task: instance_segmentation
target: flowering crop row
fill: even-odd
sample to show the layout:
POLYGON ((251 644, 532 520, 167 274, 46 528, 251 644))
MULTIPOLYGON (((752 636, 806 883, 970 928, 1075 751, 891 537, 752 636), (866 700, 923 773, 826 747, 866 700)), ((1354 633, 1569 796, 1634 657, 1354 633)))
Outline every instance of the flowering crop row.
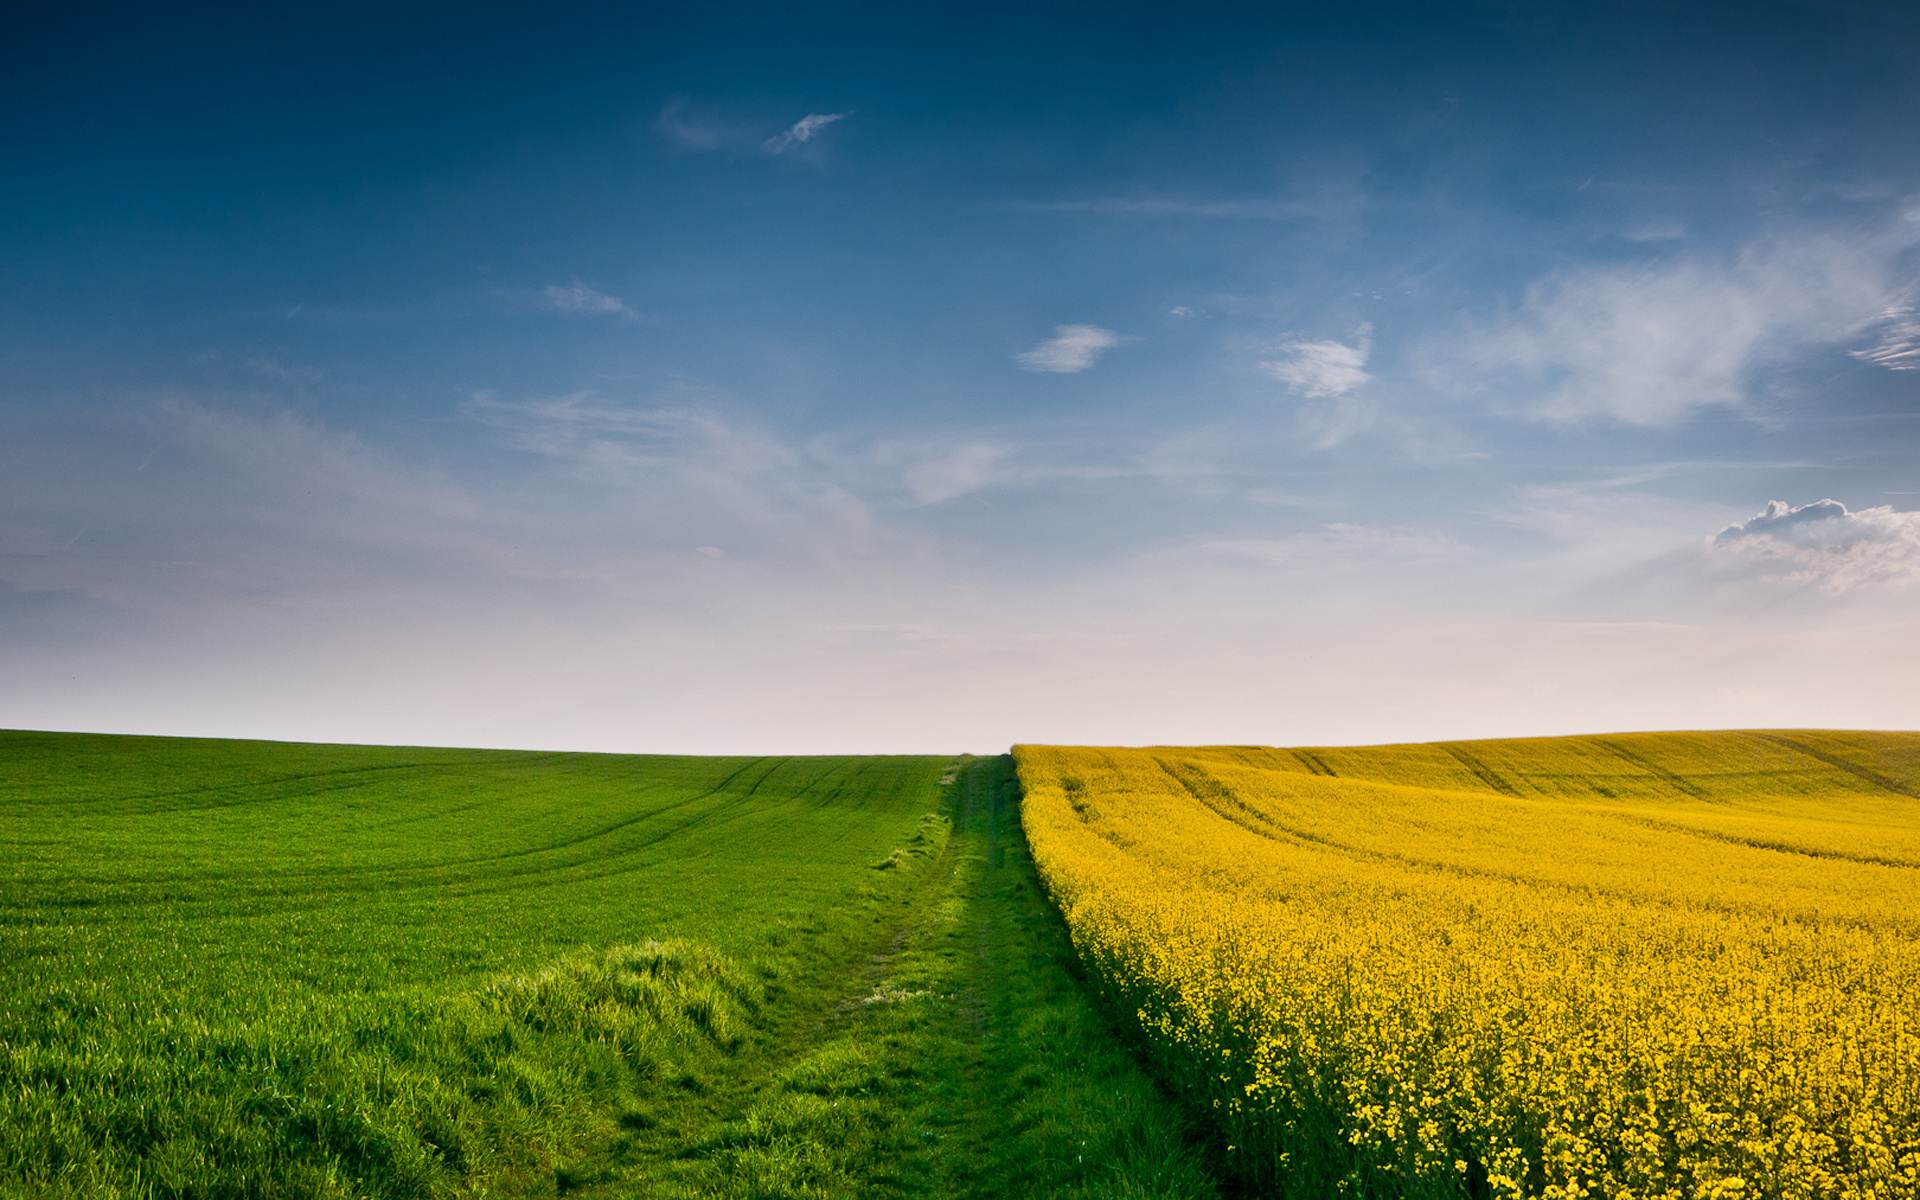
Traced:
POLYGON ((1028 835, 1039 867, 1095 980, 1137 1019, 1168 1078, 1217 1119, 1235 1171, 1260 1194, 1300 1196, 1797 1197, 1917 1197, 1920 1183, 1920 735, 1791 732, 1639 735, 1327 750, 1016 748, 1028 835))

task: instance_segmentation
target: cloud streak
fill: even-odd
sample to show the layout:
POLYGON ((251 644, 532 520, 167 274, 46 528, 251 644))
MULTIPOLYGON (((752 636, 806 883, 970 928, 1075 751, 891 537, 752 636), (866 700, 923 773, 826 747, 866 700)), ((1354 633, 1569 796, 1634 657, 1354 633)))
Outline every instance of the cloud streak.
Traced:
POLYGON ((1040 213, 1090 213, 1126 216, 1155 216, 1288 221, 1328 216, 1326 206, 1276 201, 1252 200, 1200 200, 1164 197, 1106 197, 1093 199, 1044 202, 1016 202, 1003 206, 1010 211, 1040 213))
POLYGON ((827 128, 853 115, 852 110, 841 112, 810 112, 771 136, 764 136, 769 123, 734 105, 701 104, 684 95, 667 100, 654 122, 657 131, 682 148, 700 151, 738 151, 756 147, 766 154, 779 156, 797 152, 815 142, 827 128))
POLYGON ((1896 371, 1920 370, 1920 312, 1910 305, 1888 309, 1877 324, 1878 341, 1871 347, 1850 352, 1855 358, 1896 371))
POLYGON ((1023 369, 1035 372, 1063 374, 1075 374, 1091 368, 1102 353, 1120 342, 1120 334, 1089 324, 1069 324, 1056 327, 1056 336, 1015 357, 1023 369))
POLYGON ((771 154, 782 154, 812 141, 823 129, 852 115, 850 111, 838 113, 809 113, 780 134, 768 139, 762 145, 762 149, 771 154))
POLYGON ((639 320, 639 314, 616 297, 593 289, 576 279, 569 286, 549 285, 542 292, 544 305, 567 316, 612 316, 627 320, 639 320))
MULTIPOLYGON (((1823 236, 1780 238, 1751 244, 1729 261, 1700 256, 1667 258, 1637 265, 1597 267, 1555 274, 1532 285, 1515 311, 1452 336, 1447 346, 1430 352, 1429 382, 1458 393, 1506 393, 1519 415, 1559 423, 1606 421, 1639 426, 1670 426, 1703 409, 1743 407, 1757 372, 1810 346, 1843 344, 1885 316, 1897 292, 1896 261, 1911 237, 1890 235, 1852 240, 1823 236)), ((1861 356, 1888 366, 1907 362, 1909 329, 1861 356)), ((1897 320, 1888 329, 1906 330, 1897 320)))
MULTIPOLYGON (((471 399, 466 411, 519 448, 540 455, 595 498, 566 519, 588 538, 605 538, 659 549, 706 546, 726 549, 727 555, 795 568, 837 562, 913 559, 919 552, 911 537, 889 527, 814 457, 723 411, 729 397, 715 389, 687 385, 640 404, 590 391, 510 402, 485 393, 471 399)), ((579 497, 559 508, 571 513, 579 497)))
POLYGON ((1370 326, 1363 325, 1355 344, 1349 345, 1336 341, 1291 341, 1280 346, 1281 358, 1260 364, 1266 372, 1292 390, 1310 399, 1338 397, 1360 389, 1374 378, 1364 368, 1371 353, 1370 326))
POLYGON ((742 132, 737 125, 696 109, 687 97, 674 97, 665 103, 655 121, 656 128, 676 144, 694 150, 719 150, 737 142, 742 132))
POLYGON ((903 473, 903 481, 918 503, 925 505, 934 504, 1004 482, 1009 476, 1003 464, 1011 448, 988 442, 969 442, 953 448, 944 454, 914 464, 903 473))

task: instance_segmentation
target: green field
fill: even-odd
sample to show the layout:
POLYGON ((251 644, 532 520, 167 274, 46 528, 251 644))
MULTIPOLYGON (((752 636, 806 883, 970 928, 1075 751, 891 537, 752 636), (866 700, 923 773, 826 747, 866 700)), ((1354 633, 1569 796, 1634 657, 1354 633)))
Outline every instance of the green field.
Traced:
POLYGON ((826 1196, 1062 1194, 1187 1196, 1211 1193, 1176 1116, 1075 982, 1072 953, 1024 854, 1008 760, 929 758, 689 758, 385 748, 3 732, 0 758, 0 1194, 187 1197, 515 1195, 826 1196))
POLYGON ((1618 736, 1309 750, 1024 748, 1014 757, 689 758, 339 746, 0 732, 0 1197, 940 1197, 1153 1197, 1373 1195, 1913 1196, 1920 1180, 1913 934, 1920 735, 1774 732, 1618 736))

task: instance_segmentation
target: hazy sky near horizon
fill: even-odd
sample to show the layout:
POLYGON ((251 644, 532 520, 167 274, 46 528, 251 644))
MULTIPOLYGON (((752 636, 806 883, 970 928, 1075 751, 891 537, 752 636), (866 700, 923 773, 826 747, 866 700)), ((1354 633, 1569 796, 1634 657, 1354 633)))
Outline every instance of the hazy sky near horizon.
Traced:
POLYGON ((871 6, 44 6, 0 50, 0 727, 669 752, 996 751, 1015 741, 1303 744, 1726 726, 1920 727, 1920 74, 1920 10, 1907 3, 1798 2, 1727 5, 871 6))

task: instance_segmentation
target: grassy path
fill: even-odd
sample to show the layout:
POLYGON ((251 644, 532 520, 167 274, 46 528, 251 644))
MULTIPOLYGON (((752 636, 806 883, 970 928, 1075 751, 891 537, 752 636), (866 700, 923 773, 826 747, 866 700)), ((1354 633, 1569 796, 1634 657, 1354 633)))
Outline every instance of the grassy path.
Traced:
POLYGON ((766 1040, 707 1083, 707 1091, 623 1120, 627 1132, 599 1157, 558 1171, 550 1190, 594 1197, 908 1197, 931 1196, 1194 1197, 1214 1195, 1173 1106, 1143 1073, 1075 978, 1076 961, 1062 925, 1039 888, 1018 822, 1017 789, 1009 757, 966 761, 948 807, 952 825, 913 868, 917 876, 889 920, 876 920, 867 944, 795 982, 766 1040))

